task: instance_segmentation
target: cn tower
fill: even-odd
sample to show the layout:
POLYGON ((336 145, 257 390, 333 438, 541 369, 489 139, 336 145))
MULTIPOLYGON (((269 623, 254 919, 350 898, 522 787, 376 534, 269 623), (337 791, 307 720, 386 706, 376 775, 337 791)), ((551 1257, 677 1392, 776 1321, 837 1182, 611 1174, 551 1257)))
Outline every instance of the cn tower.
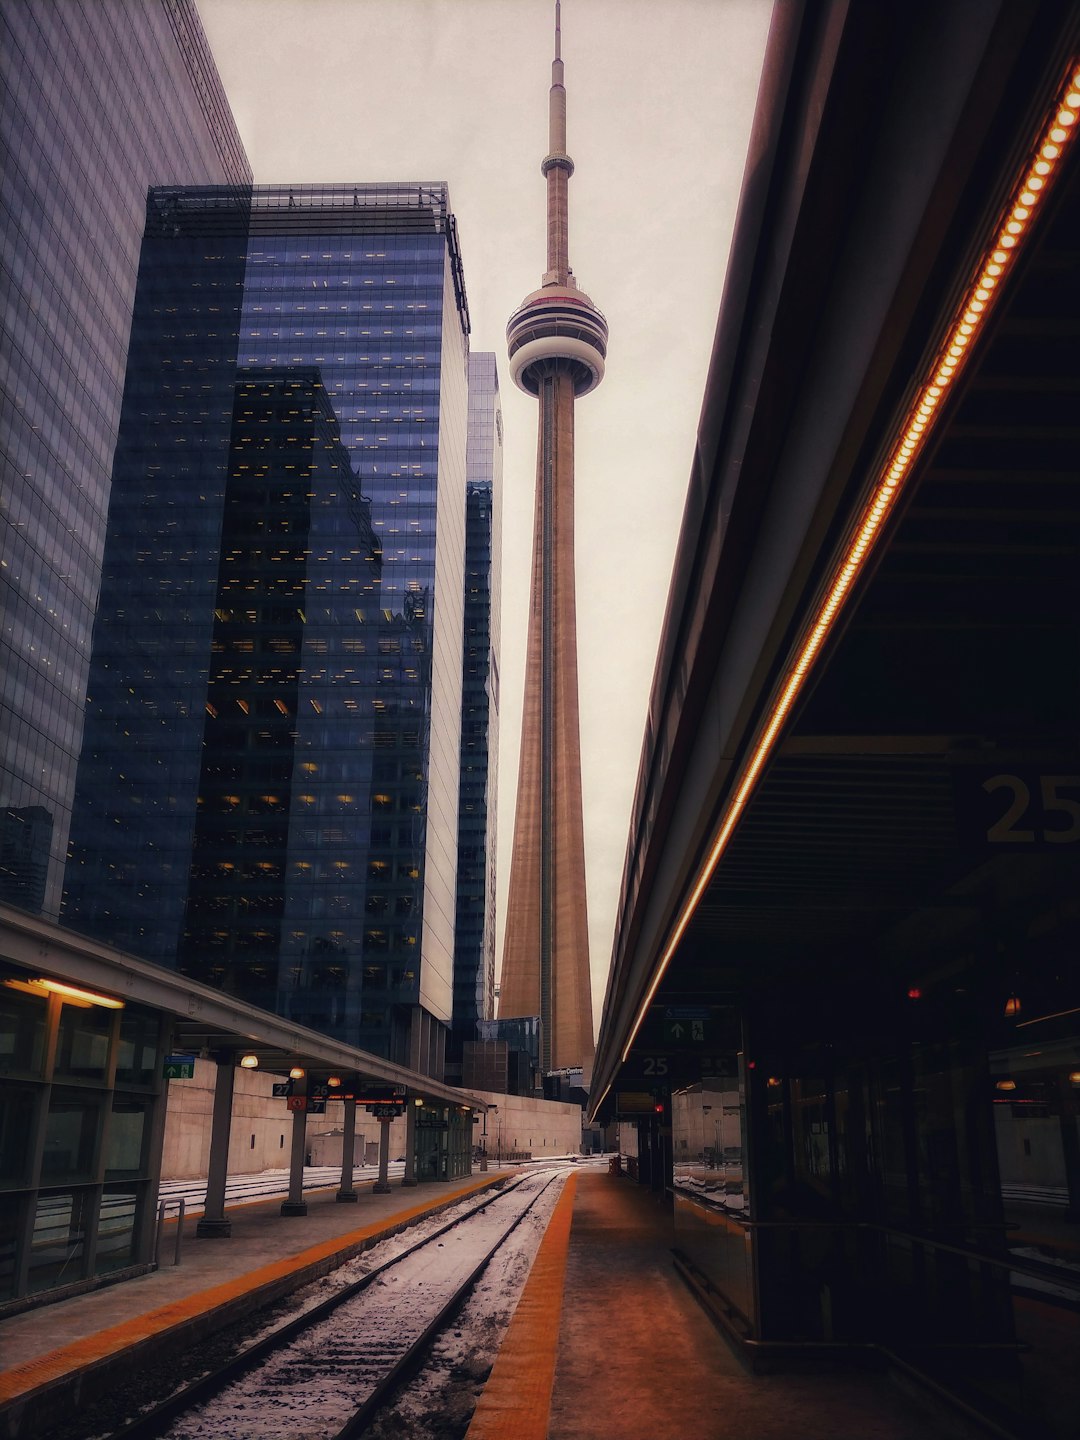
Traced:
POLYGON ((549 97, 549 148, 540 168, 547 184, 547 264, 540 288, 527 296, 506 327, 512 381, 539 401, 539 414, 532 577, 518 788, 498 1017, 539 1016, 541 1020, 541 1061, 544 1071, 582 1066, 589 1078, 594 1053, 583 833, 576 632, 574 528, 574 419, 576 398, 593 391, 603 378, 608 329, 604 316, 577 284, 568 262, 568 183, 575 167, 566 150, 566 96, 561 48, 560 5, 556 0, 554 56, 549 97))

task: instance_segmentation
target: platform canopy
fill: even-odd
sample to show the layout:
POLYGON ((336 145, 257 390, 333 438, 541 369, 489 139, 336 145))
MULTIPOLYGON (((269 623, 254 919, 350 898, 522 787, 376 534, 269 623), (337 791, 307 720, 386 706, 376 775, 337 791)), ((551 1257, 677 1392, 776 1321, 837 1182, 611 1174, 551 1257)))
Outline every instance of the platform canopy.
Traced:
POLYGON ((0 957, 31 977, 49 977, 97 994, 141 1005, 172 1017, 172 1048, 176 1051, 220 1059, 229 1055, 257 1057, 259 1070, 285 1076, 299 1066, 311 1074, 335 1072, 385 1084, 431 1101, 487 1112, 487 1102, 470 1093, 341 1042, 166 969, 141 960, 7 906, 0 906, 0 957))
POLYGON ((1005 1002, 1022 965, 1028 1015, 1058 1003, 1080 894, 1080 148, 1066 113, 1080 47, 1080 13, 1074 5, 1000 2, 776 7, 647 721, 592 1091, 594 1111, 611 1114, 613 1094, 668 1069, 672 1025, 733 1018, 727 1042, 739 1049, 738 1013, 755 1000, 779 1016, 789 995, 820 992, 843 1008, 852 978, 898 997, 945 985, 966 964, 1005 1002))

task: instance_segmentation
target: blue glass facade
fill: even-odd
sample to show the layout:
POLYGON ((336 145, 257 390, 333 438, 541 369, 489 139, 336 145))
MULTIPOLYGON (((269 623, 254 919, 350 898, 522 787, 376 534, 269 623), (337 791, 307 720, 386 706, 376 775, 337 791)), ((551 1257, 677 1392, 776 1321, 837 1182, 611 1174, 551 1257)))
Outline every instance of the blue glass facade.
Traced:
POLYGON ((451 1015, 461 714, 468 317, 446 187, 426 186, 157 189, 150 194, 109 520, 64 903, 65 923, 363 1047, 430 1071, 439 1068, 451 1015))
POLYGON ((494 1006, 497 773, 499 728, 499 629, 501 578, 502 421, 495 355, 477 352, 469 357, 469 385, 461 762, 452 1058, 455 1078, 465 1043, 478 1039, 477 1023, 491 1018, 494 1006))
POLYGON ((0 498, 0 900, 55 917, 60 897, 108 506, 148 185, 247 182, 252 178, 192 0, 134 0, 86 5, 36 0, 0 5, 0 293, 0 498))

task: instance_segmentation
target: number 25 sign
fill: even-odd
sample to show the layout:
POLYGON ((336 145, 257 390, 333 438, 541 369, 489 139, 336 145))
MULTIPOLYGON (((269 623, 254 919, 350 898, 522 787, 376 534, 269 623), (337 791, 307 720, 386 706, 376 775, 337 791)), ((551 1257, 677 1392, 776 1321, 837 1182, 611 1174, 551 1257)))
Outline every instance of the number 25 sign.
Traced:
POLYGON ((992 774, 972 775, 963 786, 964 799, 960 802, 961 819, 980 845, 992 849, 1004 848, 1039 849, 1080 844, 1080 772, 1074 774, 1003 770, 992 774), (977 828, 973 823, 972 809, 978 814, 977 828))

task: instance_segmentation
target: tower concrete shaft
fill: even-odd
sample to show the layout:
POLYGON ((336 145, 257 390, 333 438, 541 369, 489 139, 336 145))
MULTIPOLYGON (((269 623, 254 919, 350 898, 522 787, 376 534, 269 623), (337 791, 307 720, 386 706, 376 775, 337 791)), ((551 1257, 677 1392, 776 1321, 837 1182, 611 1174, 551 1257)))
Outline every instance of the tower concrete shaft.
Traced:
POLYGON ((578 1067, 591 1071, 593 1041, 583 827, 577 667, 574 536, 574 399, 593 390, 603 377, 608 332, 604 316, 577 286, 568 262, 568 182, 574 166, 566 150, 566 113, 559 6, 556 2, 555 54, 549 98, 549 150, 540 167, 547 181, 547 265, 541 289, 529 295, 507 323, 511 376, 519 387, 538 398, 539 416, 532 579, 519 776, 499 1009, 500 1018, 539 1015, 542 1023, 542 1065, 545 1070, 578 1067))

